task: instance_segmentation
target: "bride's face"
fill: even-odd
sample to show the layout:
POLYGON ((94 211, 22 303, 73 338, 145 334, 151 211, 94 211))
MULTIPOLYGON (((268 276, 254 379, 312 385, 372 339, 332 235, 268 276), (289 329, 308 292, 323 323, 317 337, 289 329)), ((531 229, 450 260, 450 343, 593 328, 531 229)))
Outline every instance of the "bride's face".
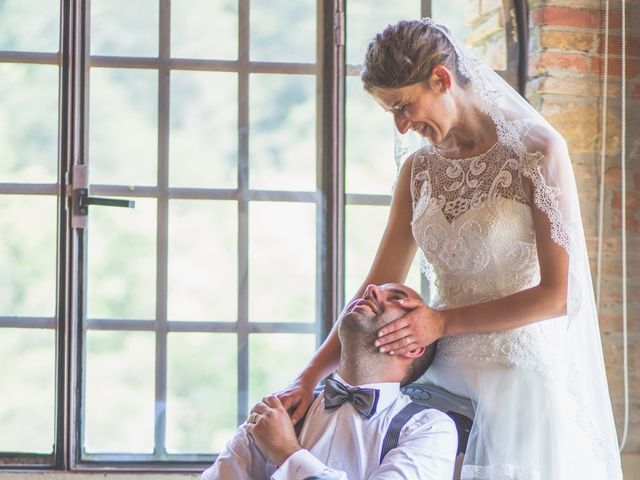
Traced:
POLYGON ((456 114, 455 103, 449 91, 450 85, 443 81, 434 73, 429 82, 418 83, 395 89, 377 88, 372 92, 375 100, 387 111, 392 113, 396 127, 400 133, 404 134, 410 129, 425 137, 433 144, 438 145, 448 134, 455 122, 456 114))

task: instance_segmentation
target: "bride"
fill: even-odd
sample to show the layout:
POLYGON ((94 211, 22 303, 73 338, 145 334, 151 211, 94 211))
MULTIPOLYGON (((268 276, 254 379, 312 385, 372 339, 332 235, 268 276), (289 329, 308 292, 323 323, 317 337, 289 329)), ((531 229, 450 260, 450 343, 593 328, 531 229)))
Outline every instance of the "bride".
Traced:
MULTIPOLYGON (((475 416, 461 472, 462 479, 523 479, 527 480, 622 479, 613 418, 609 399, 587 255, 575 181, 565 141, 557 131, 485 64, 467 54, 446 28, 426 18, 390 25, 369 44, 362 75, 363 86, 384 109, 392 114, 399 133, 415 130, 427 144, 411 154, 402 166, 392 202, 388 224, 369 273, 355 297, 360 297, 366 285, 403 281, 418 247, 433 294, 428 305, 415 301, 404 302, 408 314, 380 330, 376 345, 382 355, 400 354, 439 340, 436 360, 421 380, 472 399, 475 416)), ((340 345, 335 328, 297 379, 278 395, 296 423, 310 404, 314 386, 337 366, 340 345)))

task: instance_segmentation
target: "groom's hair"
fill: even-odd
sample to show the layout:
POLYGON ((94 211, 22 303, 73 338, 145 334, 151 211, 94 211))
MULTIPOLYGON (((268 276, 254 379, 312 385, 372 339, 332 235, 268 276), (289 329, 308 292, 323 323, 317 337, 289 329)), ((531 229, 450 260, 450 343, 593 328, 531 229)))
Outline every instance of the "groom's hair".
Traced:
POLYGON ((424 374, 433 361, 437 347, 437 341, 436 341, 426 347, 422 355, 414 360, 409 366, 405 378, 402 380, 401 385, 407 385, 416 381, 424 374))

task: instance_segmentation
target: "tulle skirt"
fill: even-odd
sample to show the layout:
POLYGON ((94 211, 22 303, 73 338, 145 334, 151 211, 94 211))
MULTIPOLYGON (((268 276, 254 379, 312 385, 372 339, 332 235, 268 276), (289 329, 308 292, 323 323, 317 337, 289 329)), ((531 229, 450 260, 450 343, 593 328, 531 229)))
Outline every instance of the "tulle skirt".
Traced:
POLYGON ((438 352, 435 361, 419 382, 436 385, 460 396, 470 398, 474 406, 475 416, 462 468, 461 480, 559 480, 584 479, 602 480, 619 477, 614 473, 612 477, 606 463, 597 458, 587 427, 580 424, 579 406, 564 382, 536 370, 510 365, 497 361, 479 361, 468 358, 445 358, 438 352))

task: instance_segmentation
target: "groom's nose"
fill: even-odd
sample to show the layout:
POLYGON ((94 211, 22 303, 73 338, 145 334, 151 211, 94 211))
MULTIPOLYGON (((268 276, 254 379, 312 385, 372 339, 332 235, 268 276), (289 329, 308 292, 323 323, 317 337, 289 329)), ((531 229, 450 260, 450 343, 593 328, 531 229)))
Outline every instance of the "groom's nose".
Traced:
POLYGON ((365 289, 365 298, 369 297, 374 299, 379 302, 381 301, 381 293, 380 289, 377 285, 373 284, 369 284, 365 289))

